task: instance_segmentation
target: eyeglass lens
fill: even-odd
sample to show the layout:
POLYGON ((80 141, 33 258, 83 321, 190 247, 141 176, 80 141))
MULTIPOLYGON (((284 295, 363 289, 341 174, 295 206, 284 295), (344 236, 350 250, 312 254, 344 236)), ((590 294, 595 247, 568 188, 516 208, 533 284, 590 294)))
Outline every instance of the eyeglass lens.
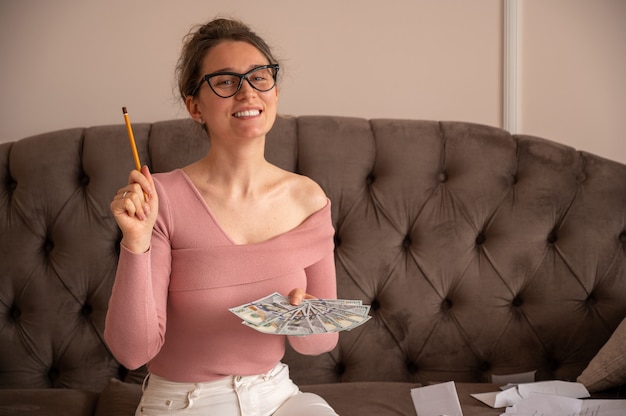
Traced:
POLYGON ((211 87, 216 94, 222 97, 228 97, 234 95, 239 89, 244 78, 249 82, 251 86, 260 91, 263 92, 270 90, 275 86, 275 68, 270 68, 262 67, 254 69, 246 74, 218 74, 211 76, 208 80, 211 87))

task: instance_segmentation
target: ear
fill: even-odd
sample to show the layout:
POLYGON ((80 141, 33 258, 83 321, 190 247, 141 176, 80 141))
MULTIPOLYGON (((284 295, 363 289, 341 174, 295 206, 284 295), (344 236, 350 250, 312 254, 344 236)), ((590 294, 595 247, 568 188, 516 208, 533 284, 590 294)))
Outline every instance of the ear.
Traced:
POLYGON ((186 97, 185 102, 186 107, 189 114, 190 114, 191 118, 197 121, 202 119, 202 114, 196 99, 192 96, 190 95, 186 97))

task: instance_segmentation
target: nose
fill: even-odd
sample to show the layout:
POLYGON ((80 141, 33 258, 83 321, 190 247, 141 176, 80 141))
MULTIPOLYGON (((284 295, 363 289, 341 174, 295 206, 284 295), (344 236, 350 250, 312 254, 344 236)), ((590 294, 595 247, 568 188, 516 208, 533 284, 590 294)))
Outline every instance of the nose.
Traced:
POLYGON ((241 85, 236 95, 239 96, 245 97, 250 96, 252 96, 256 94, 256 90, 252 85, 248 78, 246 77, 241 80, 241 85))

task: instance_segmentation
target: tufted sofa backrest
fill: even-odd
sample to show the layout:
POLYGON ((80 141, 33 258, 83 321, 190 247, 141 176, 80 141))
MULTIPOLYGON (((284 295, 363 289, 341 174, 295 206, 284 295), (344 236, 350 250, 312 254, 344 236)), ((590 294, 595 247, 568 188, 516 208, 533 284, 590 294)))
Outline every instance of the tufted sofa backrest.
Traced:
MULTIPOLYGON (((267 158, 281 167, 310 176, 323 187, 332 201, 339 297, 361 299, 372 306, 372 321, 352 331, 341 334, 337 349, 317 357, 302 357, 289 350, 286 360, 297 383, 389 380, 394 381, 488 381, 491 375, 537 370, 537 378, 575 379, 626 314, 626 166, 535 137, 513 136, 497 128, 466 123, 303 116, 279 118, 268 138, 267 158)), ((126 373, 108 351, 102 336, 107 304, 115 271, 121 235, 108 209, 112 197, 134 167, 123 124, 58 131, 0 145, 0 388, 74 387, 101 390, 111 377, 123 377, 126 373)), ((155 173, 184 166, 204 155, 210 144, 190 120, 176 120, 133 126, 140 157, 155 173)))

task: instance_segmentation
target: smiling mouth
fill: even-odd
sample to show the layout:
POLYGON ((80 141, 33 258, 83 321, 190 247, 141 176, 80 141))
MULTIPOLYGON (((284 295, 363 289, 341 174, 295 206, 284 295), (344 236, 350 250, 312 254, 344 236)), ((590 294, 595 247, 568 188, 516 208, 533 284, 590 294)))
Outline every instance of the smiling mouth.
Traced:
POLYGON ((245 110, 247 111, 242 111, 234 113, 233 116, 236 117, 250 117, 257 116, 261 114, 261 111, 259 110, 245 110))

